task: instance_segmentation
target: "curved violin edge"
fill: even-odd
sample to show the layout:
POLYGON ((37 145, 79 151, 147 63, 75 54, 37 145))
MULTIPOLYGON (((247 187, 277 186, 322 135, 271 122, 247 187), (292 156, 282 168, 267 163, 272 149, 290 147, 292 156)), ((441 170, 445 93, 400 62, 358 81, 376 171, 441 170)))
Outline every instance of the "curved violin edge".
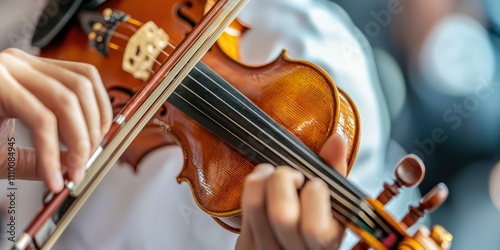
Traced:
POLYGON ((335 116, 333 120, 333 126, 328 134, 332 134, 335 130, 346 140, 349 149, 353 149, 348 154, 348 165, 347 174, 349 174, 354 164, 358 151, 361 138, 361 120, 359 112, 354 102, 348 94, 337 86, 335 82, 325 70, 319 66, 309 61, 298 59, 294 59, 288 56, 288 52, 285 48, 278 57, 270 63, 260 66, 250 66, 246 65, 244 66, 257 68, 264 67, 276 63, 281 59, 290 63, 296 63, 308 66, 319 73, 321 75, 327 77, 327 82, 329 82, 332 88, 333 95, 335 96, 335 103, 341 105, 336 105, 335 116), (344 119, 351 120, 352 124, 339 124, 340 118, 345 113, 344 119), (354 132, 348 133, 344 132, 347 130, 355 130, 354 132))
MULTIPOLYGON (((340 96, 339 89, 329 74, 322 68, 308 61, 299 59, 293 59, 288 56, 288 52, 285 48, 282 52, 272 63, 277 62, 281 59, 288 63, 301 64, 310 67, 326 80, 331 88, 332 94, 334 98, 334 117, 332 121, 331 126, 327 134, 331 135, 338 130, 338 124, 340 119, 341 111, 341 101, 340 96)), ((355 107, 354 105, 351 101, 351 106, 355 107)), ((357 108, 356 111, 357 113, 357 108)))
MULTIPOLYGON (((354 165, 359 148, 361 137, 361 120, 358 109, 349 95, 345 93, 342 89, 337 87, 339 91, 341 97, 341 102, 345 102, 346 106, 351 109, 352 114, 349 117, 353 123, 349 124, 351 125, 350 129, 354 129, 356 132, 348 133, 343 132, 348 128, 345 127, 350 125, 348 124, 340 124, 338 129, 338 133, 346 134, 347 138, 348 148, 352 150, 348 155, 348 161, 347 176, 348 176, 354 165)), ((344 114, 348 111, 341 111, 340 114, 344 114)))
POLYGON ((170 145, 176 145, 177 143, 173 140, 171 132, 167 129, 164 125, 155 123, 156 124, 147 124, 144 128, 136 137, 124 154, 120 157, 120 161, 126 163, 132 167, 136 173, 139 172, 139 165, 144 158, 151 153, 156 150, 170 145))
MULTIPOLYGON (((180 183, 184 181, 185 182, 189 185, 192 194, 195 202, 198 207, 204 212, 208 214, 214 218, 215 219, 220 219, 220 222, 226 226, 223 226, 225 229, 226 227, 231 231, 235 230, 230 226, 232 223, 230 218, 240 216, 242 211, 241 208, 227 212, 216 212, 206 209, 204 205, 202 204, 201 204, 194 191, 195 189, 190 179, 186 176, 181 176, 182 172, 181 172, 179 176, 177 178, 177 182, 180 183), (228 219, 230 220, 229 225, 222 221, 221 220, 228 219)), ((183 167, 186 166, 186 162, 183 167)), ((185 152, 184 149, 183 152, 185 152)))
POLYGON ((241 229, 242 221, 242 217, 241 215, 238 215, 234 216, 225 218, 221 218, 213 217, 213 218, 220 226, 229 231, 235 233, 240 233, 241 229))

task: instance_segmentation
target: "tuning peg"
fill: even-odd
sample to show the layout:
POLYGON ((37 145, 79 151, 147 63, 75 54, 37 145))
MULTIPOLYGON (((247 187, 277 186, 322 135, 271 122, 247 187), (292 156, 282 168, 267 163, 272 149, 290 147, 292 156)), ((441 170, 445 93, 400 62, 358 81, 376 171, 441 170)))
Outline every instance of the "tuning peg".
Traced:
POLYGON ((412 187, 419 184, 422 180, 425 174, 425 167, 422 161, 417 155, 409 154, 399 161, 395 170, 395 179, 392 184, 384 183, 384 189, 377 198, 378 201, 385 205, 388 202, 395 196, 399 193, 399 189, 403 186, 408 187, 412 187))
POLYGON ((443 183, 439 183, 427 194, 419 201, 418 207, 410 206, 408 214, 403 218, 402 222, 408 227, 410 227, 422 217, 424 216, 426 212, 431 212, 440 206, 446 199, 448 195, 448 190, 447 186, 443 183))

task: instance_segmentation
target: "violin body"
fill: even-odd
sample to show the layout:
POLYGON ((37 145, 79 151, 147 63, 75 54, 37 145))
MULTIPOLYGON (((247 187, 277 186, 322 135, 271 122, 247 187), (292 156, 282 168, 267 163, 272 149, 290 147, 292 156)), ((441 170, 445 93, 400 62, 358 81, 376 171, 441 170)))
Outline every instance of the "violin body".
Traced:
MULTIPOLYGON (((343 136, 349 146, 348 159, 349 170, 354 162, 359 142, 360 131, 359 116, 355 106, 346 94, 339 90, 327 74, 318 67, 308 62, 291 60, 284 52, 271 63, 257 67, 245 65, 239 61, 239 39, 248 28, 237 22, 233 22, 229 29, 202 59, 203 63, 232 85, 236 89, 289 132, 309 147, 313 152, 318 153, 325 140, 335 132, 343 136)), ((240 203, 245 176, 253 170, 255 163, 184 113, 168 102, 165 103, 122 156, 121 160, 133 166, 136 171, 141 172, 137 167, 142 158, 150 152, 160 147, 173 144, 180 144, 185 156, 184 168, 178 177, 178 181, 187 181, 192 189, 195 200, 202 210, 223 221, 226 228, 235 230, 239 228, 240 203)), ((95 65, 99 71, 110 97, 116 115, 131 97, 144 83, 121 69, 123 50, 110 50, 107 59, 87 44, 87 36, 80 27, 74 25, 60 41, 42 50, 42 56, 52 58, 84 62, 95 65)), ((144 21, 153 21, 168 34, 170 43, 177 45, 204 14, 208 3, 204 1, 181 2, 171 1, 144 0, 142 1, 110 1, 101 7, 117 9, 131 15, 134 19, 144 21), (143 6, 154 6, 145 11, 136 11, 143 6)), ((122 47, 127 43, 114 36, 110 41, 122 47)), ((116 32, 130 36, 134 33, 120 26, 116 32)))

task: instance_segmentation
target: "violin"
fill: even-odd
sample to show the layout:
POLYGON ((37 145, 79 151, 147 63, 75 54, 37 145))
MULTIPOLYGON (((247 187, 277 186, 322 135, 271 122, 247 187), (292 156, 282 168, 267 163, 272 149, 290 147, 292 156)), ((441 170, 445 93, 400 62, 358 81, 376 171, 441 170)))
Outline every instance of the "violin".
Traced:
MULTIPOLYGON (((152 115, 136 134, 123 137, 132 142, 121 155, 117 153, 112 155, 139 171, 138 164, 151 150, 168 145, 179 144, 185 154, 185 162, 177 181, 189 182, 196 203, 226 229, 237 232, 241 225, 241 201, 244 179, 257 163, 271 163, 276 166, 288 165, 302 172, 308 179, 319 177, 325 181, 331 190, 332 211, 335 217, 360 236, 361 242, 354 248, 365 249, 424 249, 430 240, 441 249, 448 249, 451 242, 451 235, 438 225, 428 234, 420 232, 410 236, 407 231, 425 212, 434 209, 443 202, 447 194, 445 186, 439 185, 423 198, 417 207, 412 207, 402 222, 398 222, 384 210, 384 205, 398 193, 400 187, 417 185, 423 177, 423 164, 410 157, 397 166, 395 183, 385 185, 377 200, 369 198, 354 185, 328 166, 317 156, 321 147, 329 136, 336 133, 341 135, 348 145, 348 172, 354 163, 360 139, 360 119, 355 105, 348 95, 338 88, 331 79, 321 68, 308 62, 290 59, 285 52, 268 65, 249 66, 242 63, 239 56, 238 42, 248 28, 237 21, 232 21, 202 59, 183 78, 174 76, 171 80, 179 80, 180 84, 164 97, 158 108, 151 106, 148 110, 152 115)), ((195 25, 202 22, 213 7, 223 1, 167 1, 143 0, 139 1, 111 1, 100 6, 98 12, 82 10, 77 18, 82 26, 72 25, 65 36, 41 50, 44 57, 90 63, 97 67, 107 88, 115 114, 115 124, 110 133, 114 133, 122 127, 131 123, 122 114, 138 96, 172 69, 165 66, 187 39, 192 37, 195 25), (136 11, 143 6, 162 6, 144 11, 136 11)), ((87 187, 97 185, 105 171, 90 168, 80 186, 66 192, 69 207, 57 221, 59 232, 53 232, 55 236, 42 243, 31 240, 38 230, 29 230, 29 244, 21 237, 16 249, 25 249, 24 244, 37 249, 50 247, 89 194, 87 187)), ((40 228, 47 216, 38 216, 32 224, 40 228)), ((63 198, 47 198, 53 204, 63 198)), ((106 136, 105 144, 111 140, 111 136, 106 136)))

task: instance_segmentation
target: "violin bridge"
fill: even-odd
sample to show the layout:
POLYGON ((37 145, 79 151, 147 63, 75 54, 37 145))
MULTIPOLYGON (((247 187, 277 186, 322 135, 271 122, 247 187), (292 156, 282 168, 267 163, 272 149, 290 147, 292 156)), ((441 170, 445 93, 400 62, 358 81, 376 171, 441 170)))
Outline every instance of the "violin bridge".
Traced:
POLYGON ((163 51, 168 44, 168 35, 154 23, 151 21, 146 23, 131 37, 126 46, 123 58, 122 65, 123 70, 132 74, 136 79, 147 80, 153 70, 154 63, 160 63, 155 60, 163 51))

